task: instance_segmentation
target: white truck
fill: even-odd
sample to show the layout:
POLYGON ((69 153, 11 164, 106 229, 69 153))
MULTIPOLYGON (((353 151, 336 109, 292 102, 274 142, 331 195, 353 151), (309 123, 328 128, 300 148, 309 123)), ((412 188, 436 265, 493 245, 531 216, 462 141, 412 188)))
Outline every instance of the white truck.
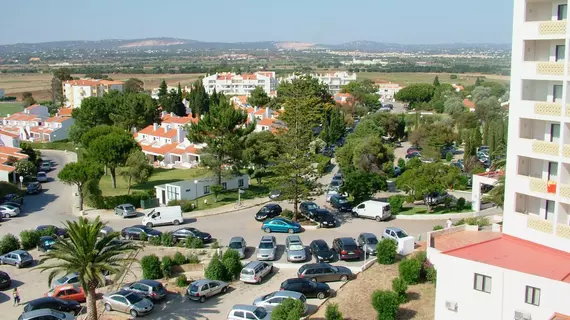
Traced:
POLYGON ((379 222, 387 219, 391 217, 391 209, 389 203, 379 201, 375 200, 369 200, 361 203, 353 208, 352 212, 355 217, 359 217, 373 219, 379 222))
POLYGON ((144 216, 142 220, 142 224, 150 228, 154 226, 161 225, 171 224, 178 225, 184 222, 182 211, 180 206, 170 206, 166 207, 158 207, 153 209, 144 216))

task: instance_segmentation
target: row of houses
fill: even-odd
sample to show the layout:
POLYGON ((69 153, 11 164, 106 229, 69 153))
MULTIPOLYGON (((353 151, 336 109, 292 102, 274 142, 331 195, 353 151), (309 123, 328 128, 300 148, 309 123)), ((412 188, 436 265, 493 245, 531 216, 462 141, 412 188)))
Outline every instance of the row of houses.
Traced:
POLYGON ((26 108, 21 112, 14 113, 0 119, 0 130, 16 135, 20 140, 36 142, 52 142, 69 138, 69 128, 73 125, 74 120, 71 116, 72 109, 67 108, 63 108, 54 116, 49 115, 48 107, 36 104, 26 108))
POLYGON ((20 160, 26 159, 29 157, 25 154, 21 153, 20 142, 20 138, 17 134, 7 131, 0 129, 0 181, 18 182, 17 181, 14 164, 13 162, 20 160))

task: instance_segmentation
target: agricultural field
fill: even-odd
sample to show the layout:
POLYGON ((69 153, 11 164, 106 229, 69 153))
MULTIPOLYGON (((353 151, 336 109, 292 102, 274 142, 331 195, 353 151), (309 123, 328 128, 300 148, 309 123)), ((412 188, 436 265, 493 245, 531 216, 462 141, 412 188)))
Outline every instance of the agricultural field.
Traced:
POLYGON ((358 79, 369 79, 375 82, 390 82, 399 84, 403 86, 415 83, 432 83, 435 77, 438 76, 441 83, 459 84, 466 85, 471 85, 475 83, 477 77, 481 77, 491 81, 499 82, 508 85, 510 80, 509 76, 483 74, 456 74, 458 78, 456 79, 450 79, 451 73, 393 73, 371 72, 358 73, 358 79))
POLYGON ((23 106, 21 102, 0 102, 0 117, 3 117, 9 114, 13 114, 17 112, 19 112, 23 110, 23 106))

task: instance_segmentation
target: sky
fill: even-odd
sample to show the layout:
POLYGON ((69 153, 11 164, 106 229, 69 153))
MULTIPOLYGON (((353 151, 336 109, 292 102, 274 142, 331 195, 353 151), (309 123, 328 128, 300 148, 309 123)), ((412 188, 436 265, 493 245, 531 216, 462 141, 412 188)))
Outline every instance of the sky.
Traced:
POLYGON ((345 42, 360 40, 408 44, 469 43, 511 43, 513 0, 436 0, 432 1, 418 0, 285 0, 241 0, 106 0, 84 1, 65 0, 45 1, 20 0, 16 1, 3 1, 0 23, 0 44, 31 43, 67 40, 135 39, 155 37, 171 37, 213 42, 294 41, 327 44, 339 44, 345 42))

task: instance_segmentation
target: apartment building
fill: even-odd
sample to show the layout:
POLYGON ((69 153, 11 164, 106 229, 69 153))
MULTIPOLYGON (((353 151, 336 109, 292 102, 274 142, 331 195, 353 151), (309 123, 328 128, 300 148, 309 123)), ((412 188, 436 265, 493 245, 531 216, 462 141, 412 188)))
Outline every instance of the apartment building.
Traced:
MULTIPOLYGON (((356 72, 351 74, 347 72, 332 72, 328 73, 315 73, 308 75, 319 80, 323 84, 327 85, 329 92, 334 95, 341 91, 342 87, 353 81, 357 79, 356 72)), ((288 82, 301 77, 304 75, 298 74, 293 74, 281 80, 282 81, 288 82)))
MULTIPOLYGON (((20 140, 49 142, 63 140, 69 138, 69 130, 74 121, 70 113, 59 114, 51 118, 47 107, 39 105, 33 105, 26 108, 21 112, 9 115, 0 119, 0 130, 17 135, 20 140)), ((60 110, 68 110, 64 108, 60 110)))
POLYGON ((395 100, 395 96, 403 87, 396 83, 375 83, 378 88, 377 94, 378 93, 380 97, 380 100, 382 103, 387 102, 394 102, 395 100))
POLYGON ((567 1, 541 0, 514 0, 511 79, 506 184, 502 231, 484 240, 484 232, 478 232, 479 241, 467 241, 470 236, 463 231, 454 233, 450 229, 445 237, 435 238, 433 233, 428 234, 428 256, 438 270, 435 307, 435 320, 459 319, 464 320, 477 319, 555 320, 570 319, 570 305, 566 302, 570 292, 570 113, 568 48, 570 33, 567 23, 567 1), (444 242, 455 245, 442 247, 444 242))
POLYGON ((212 94, 215 89, 217 93, 223 93, 226 95, 249 95, 257 86, 262 87, 265 92, 269 95, 273 95, 277 87, 277 80, 274 72, 268 71, 262 71, 251 74, 219 73, 210 75, 203 78, 203 84, 205 89, 208 94, 212 94))
POLYGON ((62 84, 63 88, 63 94, 65 98, 65 106, 72 108, 79 108, 83 99, 90 97, 101 97, 106 93, 113 90, 123 91, 124 82, 120 81, 102 80, 82 79, 80 80, 73 80, 67 81, 62 84))

